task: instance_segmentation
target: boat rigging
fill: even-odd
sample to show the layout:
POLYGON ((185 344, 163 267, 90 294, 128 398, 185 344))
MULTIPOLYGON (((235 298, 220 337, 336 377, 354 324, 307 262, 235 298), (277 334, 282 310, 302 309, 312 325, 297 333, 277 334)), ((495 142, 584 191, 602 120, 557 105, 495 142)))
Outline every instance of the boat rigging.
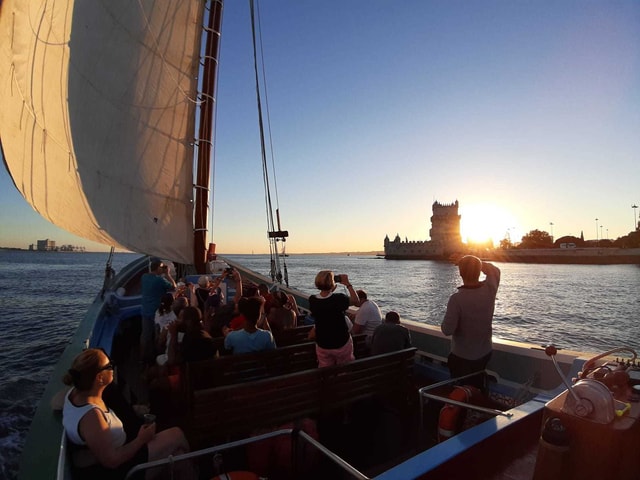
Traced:
POLYGON ((274 159, 266 88, 266 76, 264 66, 264 60, 260 26, 259 10, 255 1, 250 0, 252 38, 256 92, 261 150, 263 177, 268 234, 270 249, 270 274, 272 281, 288 284, 288 276, 285 255, 285 243, 289 232, 281 229, 278 201, 274 159), (276 204, 276 218, 274 222, 274 210, 271 197, 271 191, 265 134, 265 122, 269 132, 269 138, 276 204), (260 87, 261 81, 260 70, 262 74, 262 82, 265 92, 265 108, 263 111, 263 104, 260 87), (281 266, 280 257, 284 258, 281 266), (279 243, 283 247, 279 251, 279 243))

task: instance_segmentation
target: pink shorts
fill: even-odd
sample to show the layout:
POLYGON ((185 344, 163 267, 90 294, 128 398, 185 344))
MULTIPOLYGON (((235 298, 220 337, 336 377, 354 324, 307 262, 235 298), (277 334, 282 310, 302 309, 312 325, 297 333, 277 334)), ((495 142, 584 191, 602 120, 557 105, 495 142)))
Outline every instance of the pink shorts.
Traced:
POLYGON ((337 349, 326 349, 319 347, 316 343, 316 351, 319 367, 332 366, 346 363, 354 360, 355 358, 353 352, 353 343, 350 335, 347 342, 344 346, 337 349))

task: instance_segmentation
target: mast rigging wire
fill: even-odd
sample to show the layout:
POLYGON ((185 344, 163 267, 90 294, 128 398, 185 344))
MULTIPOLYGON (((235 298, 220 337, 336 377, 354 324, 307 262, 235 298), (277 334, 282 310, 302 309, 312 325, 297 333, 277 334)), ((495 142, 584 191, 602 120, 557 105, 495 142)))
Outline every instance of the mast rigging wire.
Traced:
MULTIPOLYGON (((270 273, 272 280, 280 283, 284 280, 288 283, 288 275, 283 276, 280 264, 280 254, 278 250, 278 241, 283 241, 283 251, 282 256, 284 260, 284 247, 285 237, 284 232, 280 231, 280 224, 278 216, 278 232, 274 222, 273 209, 269 179, 266 144, 265 139, 264 116, 260 88, 260 77, 258 64, 259 50, 262 65, 263 81, 266 90, 266 77, 264 67, 264 59, 260 32, 260 49, 258 45, 256 32, 259 31, 259 12, 253 0, 250 0, 250 4, 252 35, 252 41, 254 57, 254 68, 256 88, 256 96, 260 136, 263 177, 268 234, 270 250, 270 273)), ((274 181, 277 201, 277 188, 275 180, 275 167, 271 134, 269 133, 274 181)), ((267 124, 271 133, 269 115, 267 104, 266 109, 267 124)), ((286 273, 286 260, 284 267, 286 273)))

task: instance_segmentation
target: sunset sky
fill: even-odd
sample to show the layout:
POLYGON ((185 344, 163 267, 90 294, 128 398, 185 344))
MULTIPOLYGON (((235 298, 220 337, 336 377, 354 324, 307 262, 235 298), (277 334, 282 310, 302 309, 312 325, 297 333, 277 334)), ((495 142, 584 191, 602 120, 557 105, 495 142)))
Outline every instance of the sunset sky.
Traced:
MULTIPOLYGON (((310 2, 295 0, 261 2, 262 32, 268 101, 276 174, 270 180, 276 186, 283 229, 290 231, 287 252, 382 251, 385 236, 427 241, 432 202, 459 202, 463 241, 491 238, 497 243, 508 235, 516 241, 533 228, 550 232, 555 237, 584 234, 585 239, 626 236, 634 227, 634 204, 640 204, 640 1, 575 1, 361 0, 310 2)), ((213 234, 220 253, 268 253, 258 131, 248 1, 227 1, 224 10, 218 96, 213 234)), ((21 197, 3 168, 0 175, 0 246, 23 247, 45 238, 98 250, 108 248, 71 236, 42 219, 21 197)))

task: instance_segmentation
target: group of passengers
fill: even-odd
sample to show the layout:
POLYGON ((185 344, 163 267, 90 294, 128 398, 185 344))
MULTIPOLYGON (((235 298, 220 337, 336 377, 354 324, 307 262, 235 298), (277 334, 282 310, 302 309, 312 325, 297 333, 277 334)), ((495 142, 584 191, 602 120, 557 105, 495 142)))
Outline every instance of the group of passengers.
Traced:
POLYGON ((336 275, 330 270, 322 270, 315 276, 315 285, 321 292, 309 297, 310 312, 315 324, 309 336, 315 339, 318 362, 320 367, 342 364, 354 360, 354 351, 352 334, 366 333, 366 348, 374 355, 400 350, 411 346, 409 330, 400 324, 400 318, 397 312, 391 311, 387 313, 383 322, 381 310, 375 302, 369 299, 365 290, 355 290, 347 274, 336 275), (337 290, 337 284, 341 284, 346 288, 347 294, 337 290), (351 312, 350 307, 359 307, 355 313, 351 312))
MULTIPOLYGON (((271 331, 279 332, 297 326, 297 306, 294 299, 283 292, 269 293, 266 285, 244 287, 240 273, 234 269, 228 269, 214 279, 202 275, 196 285, 181 281, 177 283, 173 282, 168 271, 159 268, 152 262, 150 273, 142 276, 142 299, 157 295, 160 291, 159 286, 152 290, 147 285, 160 285, 161 278, 164 291, 155 313, 153 334, 155 346, 154 353, 155 362, 160 365, 175 365, 184 362, 214 357, 222 345, 213 339, 224 337, 223 351, 235 354, 275 349, 275 344, 271 331), (235 283, 236 293, 233 302, 227 303, 220 285, 226 277, 235 283)), ((150 349, 146 347, 147 337, 143 333, 141 340, 142 362, 150 363, 152 357, 147 353, 150 349)), ((150 316, 143 316, 143 322, 149 322, 150 316)))
MULTIPOLYGON (((310 310, 314 320, 314 327, 311 335, 315 338, 319 366, 329 366, 348 362, 354 359, 351 334, 367 333, 366 343, 373 355, 410 347, 411 343, 408 329, 400 325, 399 315, 393 311, 387 313, 384 323, 379 307, 361 290, 355 290, 346 274, 336 275, 330 270, 323 270, 316 275, 315 285, 321 291, 309 298, 310 310), (343 284, 349 294, 337 291, 337 284, 343 284), (355 314, 348 312, 351 306, 359 307, 355 314)), ((444 334, 452 337, 448 365, 452 377, 456 378, 485 370, 492 353, 492 320, 494 312, 496 295, 500 281, 500 270, 492 264, 467 254, 458 260, 458 268, 463 284, 450 296, 441 329, 444 334), (481 272, 485 274, 485 280, 480 280, 481 272)), ((482 389, 485 377, 481 375, 468 381, 482 389)))
MULTIPOLYGON (((296 327, 299 310, 293 297, 281 291, 271 294, 265 286, 250 286, 244 293, 240 272, 230 268, 214 280, 202 276, 197 285, 177 285, 165 264, 155 259, 150 262, 150 272, 142 276, 142 312, 141 361, 168 365, 215 357, 217 348, 213 337, 224 335, 224 348, 236 354, 276 349, 272 333, 296 327), (219 284, 228 276, 235 282, 236 292, 233 303, 227 305, 219 284)), ((114 379, 114 365, 103 350, 89 349, 77 356, 63 381, 72 386, 65 398, 63 422, 74 453, 74 468, 92 478, 121 478, 133 465, 186 452, 190 449, 182 430, 176 427, 157 432, 155 422, 141 425, 132 420, 131 410, 115 408, 127 402, 108 401, 106 393, 117 389, 109 388, 114 379)), ((336 275, 328 269, 316 274, 315 283, 320 292, 309 297, 310 310, 314 325, 308 337, 315 339, 319 367, 342 364, 354 360, 352 334, 365 333, 368 350, 375 355, 410 348, 411 341, 408 329, 400 324, 400 317, 396 311, 388 311, 383 322, 380 309, 364 290, 355 290, 346 274, 336 275), (346 293, 336 290, 339 283, 346 288, 346 293), (349 307, 359 307, 354 314, 349 307)), ((491 355, 491 322, 500 275, 498 268, 475 257, 466 256, 459 261, 459 270, 464 284, 450 297, 441 329, 447 335, 453 335, 449 366, 453 377, 484 369, 491 355), (481 271, 487 280, 479 281, 481 271)), ((147 470, 147 479, 159 472, 147 470)))

